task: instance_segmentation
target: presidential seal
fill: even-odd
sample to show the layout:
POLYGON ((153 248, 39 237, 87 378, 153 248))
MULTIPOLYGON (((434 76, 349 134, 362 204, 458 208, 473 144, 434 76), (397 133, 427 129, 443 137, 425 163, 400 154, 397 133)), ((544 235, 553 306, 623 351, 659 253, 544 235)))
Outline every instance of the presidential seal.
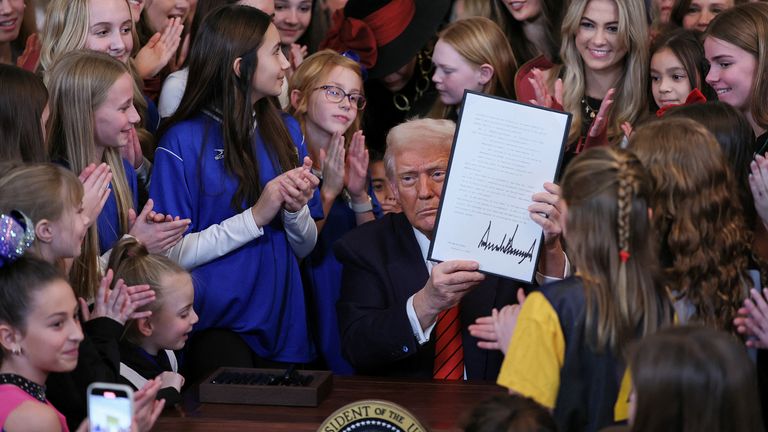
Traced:
POLYGON ((378 400, 361 400, 349 404, 339 409, 329 416, 318 428, 318 432, 428 432, 409 410, 391 402, 378 400))

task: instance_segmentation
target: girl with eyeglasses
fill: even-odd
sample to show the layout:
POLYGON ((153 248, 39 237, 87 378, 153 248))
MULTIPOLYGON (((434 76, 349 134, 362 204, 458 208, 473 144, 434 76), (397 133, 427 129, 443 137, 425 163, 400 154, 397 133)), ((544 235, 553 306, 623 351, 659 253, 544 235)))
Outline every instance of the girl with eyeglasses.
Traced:
POLYGON ((310 155, 315 164, 312 169, 322 178, 320 192, 325 218, 317 222, 320 233, 317 245, 311 255, 302 264, 303 274, 315 298, 310 302, 317 310, 316 340, 328 367, 341 374, 354 372, 348 363, 341 357, 335 309, 341 286, 341 266, 331 251, 332 245, 344 234, 358 225, 374 219, 374 207, 379 214, 379 207, 366 179, 369 159, 360 123, 366 102, 363 92, 363 79, 360 65, 356 61, 330 50, 324 50, 307 58, 292 76, 289 88, 290 102, 289 113, 299 119, 310 155))
POLYGON ((290 363, 305 363, 314 360, 315 354, 308 328, 304 290, 299 272, 299 261, 314 248, 317 230, 312 217, 321 217, 316 195, 317 178, 310 172, 312 162, 308 157, 299 125, 293 118, 279 111, 272 99, 280 94, 289 64, 280 49, 280 37, 268 14, 249 6, 229 5, 214 10, 203 20, 190 53, 188 83, 178 109, 170 118, 155 156, 155 169, 149 195, 162 205, 159 211, 191 217, 190 232, 180 242, 196 255, 206 255, 189 265, 195 286, 194 307, 200 318, 188 346, 185 377, 192 381, 220 366, 258 367, 267 365, 282 367, 290 363), (219 229, 212 237, 208 229, 219 229))

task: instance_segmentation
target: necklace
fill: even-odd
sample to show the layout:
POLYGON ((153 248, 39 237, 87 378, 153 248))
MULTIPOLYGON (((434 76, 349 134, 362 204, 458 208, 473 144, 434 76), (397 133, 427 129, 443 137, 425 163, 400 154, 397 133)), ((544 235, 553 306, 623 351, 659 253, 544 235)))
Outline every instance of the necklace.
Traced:
MULTIPOLYGON (((418 71, 420 75, 415 84, 415 93, 413 97, 413 101, 414 103, 420 99, 424 92, 430 87, 431 81, 430 77, 432 68, 431 59, 427 53, 423 52, 418 53, 417 61, 418 71)), ((393 103, 397 110, 406 112, 410 111, 413 107, 408 97, 402 93, 399 92, 393 95, 393 103)))
POLYGON ((31 396, 43 403, 46 403, 45 391, 45 387, 31 381, 19 375, 9 373, 5 374, 0 374, 0 384, 8 384, 17 386, 31 396))
POLYGON ((595 120, 593 119, 597 116, 598 110, 593 109, 588 102, 586 96, 581 99, 582 108, 583 106, 585 113, 590 119, 595 120))

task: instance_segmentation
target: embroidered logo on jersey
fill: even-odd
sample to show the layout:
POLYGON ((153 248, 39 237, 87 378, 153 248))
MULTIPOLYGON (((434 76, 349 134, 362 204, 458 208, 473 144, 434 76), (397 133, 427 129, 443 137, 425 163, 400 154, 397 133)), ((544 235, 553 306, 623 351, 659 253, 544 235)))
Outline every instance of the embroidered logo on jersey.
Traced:
POLYGON ((216 149, 215 147, 214 152, 215 150, 215 155, 214 159, 217 160, 222 160, 224 157, 224 149, 216 149))

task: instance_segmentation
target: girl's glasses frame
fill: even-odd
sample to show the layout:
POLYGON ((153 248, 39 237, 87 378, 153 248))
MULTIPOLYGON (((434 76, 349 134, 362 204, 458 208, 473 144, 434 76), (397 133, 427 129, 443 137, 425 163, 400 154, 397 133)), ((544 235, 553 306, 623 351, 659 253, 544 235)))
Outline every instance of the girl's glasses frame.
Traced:
POLYGON ((340 87, 332 85, 323 85, 312 89, 315 90, 323 90, 326 98, 329 102, 336 103, 341 103, 346 97, 349 101, 351 106, 355 107, 359 111, 365 108, 367 100, 361 93, 347 93, 340 87))

